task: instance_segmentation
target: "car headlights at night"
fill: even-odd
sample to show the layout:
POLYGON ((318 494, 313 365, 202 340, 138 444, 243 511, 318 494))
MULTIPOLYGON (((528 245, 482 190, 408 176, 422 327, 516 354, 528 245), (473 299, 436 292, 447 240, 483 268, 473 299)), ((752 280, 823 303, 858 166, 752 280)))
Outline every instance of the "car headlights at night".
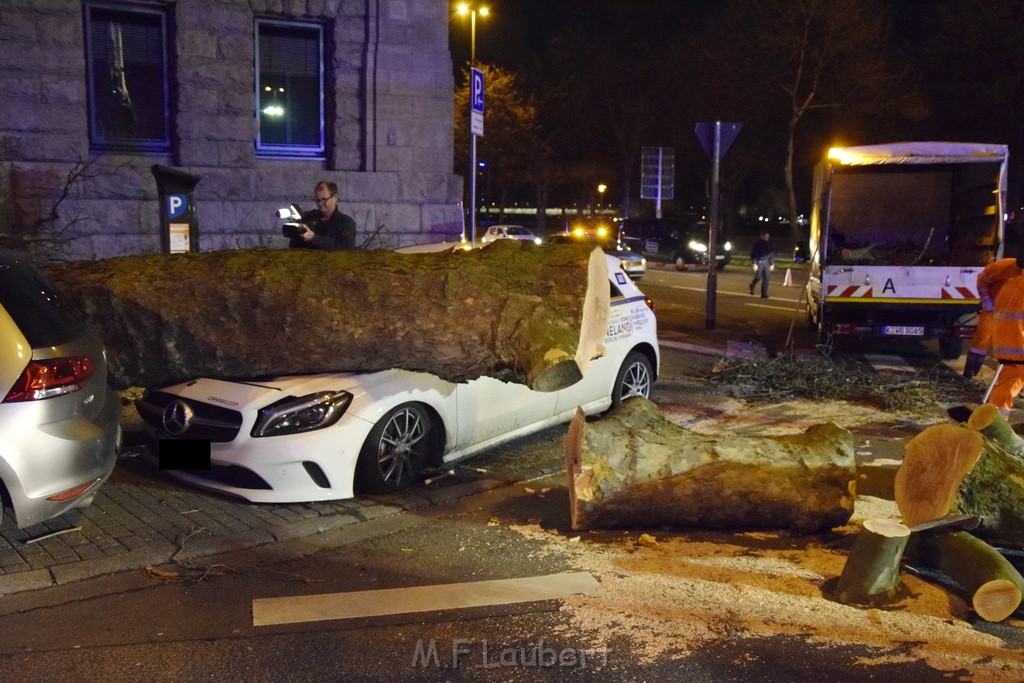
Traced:
POLYGON ((333 425, 338 421, 352 401, 352 394, 345 391, 315 393, 300 397, 287 397, 260 409, 254 426, 251 433, 252 437, 266 437, 300 433, 324 428, 333 425))
POLYGON ((727 241, 726 241, 723 246, 725 251, 730 251, 732 250, 732 246, 731 242, 727 241))
POLYGON ((533 243, 537 245, 541 245, 543 243, 542 242, 541 238, 537 237, 536 236, 533 240, 533 243))
POLYGON ((702 243, 695 241, 689 241, 688 246, 691 250, 699 252, 707 252, 707 246, 702 243))

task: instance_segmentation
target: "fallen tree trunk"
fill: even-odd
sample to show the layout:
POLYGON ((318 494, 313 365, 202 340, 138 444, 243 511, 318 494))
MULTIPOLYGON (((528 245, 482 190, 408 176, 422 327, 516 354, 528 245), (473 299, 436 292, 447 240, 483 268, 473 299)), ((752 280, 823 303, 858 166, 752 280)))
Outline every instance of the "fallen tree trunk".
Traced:
POLYGON ((908 560, 913 564, 939 570, 948 576, 962 587, 970 598, 972 606, 981 618, 994 622, 1002 621, 1011 615, 1020 604, 1024 593, 1024 578, 999 552, 983 541, 964 531, 914 534, 906 552, 908 560))
POLYGON ((377 251, 241 250, 188 254, 161 254, 59 264, 45 271, 63 297, 76 304, 101 327, 108 354, 111 383, 117 388, 165 385, 197 377, 238 378, 337 371, 369 372, 395 368, 428 372, 457 383, 486 375, 551 392, 578 381, 588 360, 603 353, 609 294, 604 253, 570 245, 540 249, 514 240, 502 240, 481 250, 418 254, 377 251))
POLYGON ((989 435, 982 454, 977 463, 965 477, 957 492, 955 503, 951 508, 955 512, 977 515, 982 521, 975 534, 993 543, 1024 549, 1024 460, 1016 454, 1018 437, 996 407, 987 403, 974 411, 967 424, 982 426, 984 434, 989 435))
POLYGON ((854 506, 855 469, 852 434, 832 423, 814 426, 799 435, 775 437, 704 436, 680 427, 665 419, 652 402, 634 397, 600 420, 588 423, 579 410, 563 440, 573 529, 620 527, 684 526, 719 529, 786 529, 801 533, 819 532, 848 522, 854 506))
POLYGON ((912 527, 952 513, 978 516, 981 521, 974 534, 990 542, 1019 548, 1024 547, 1024 460, 1006 449, 1016 449, 1018 437, 995 406, 986 404, 974 410, 967 423, 969 427, 947 424, 930 426, 907 443, 905 455, 895 478, 895 498, 905 524, 912 527))
POLYGON ((884 519, 866 519, 848 557, 836 588, 836 599, 846 604, 879 606, 900 598, 903 592, 903 584, 900 578, 900 563, 912 530, 896 520, 884 519))

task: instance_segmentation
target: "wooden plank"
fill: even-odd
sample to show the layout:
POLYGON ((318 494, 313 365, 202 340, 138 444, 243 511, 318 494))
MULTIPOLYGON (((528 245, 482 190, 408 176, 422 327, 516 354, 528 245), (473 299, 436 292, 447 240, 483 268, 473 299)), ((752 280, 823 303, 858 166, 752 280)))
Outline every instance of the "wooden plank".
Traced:
POLYGON ((253 599, 253 626, 262 626, 331 620, 359 618, 466 608, 556 599, 577 593, 592 594, 600 585, 589 572, 568 572, 543 576, 402 588, 258 599, 253 599))

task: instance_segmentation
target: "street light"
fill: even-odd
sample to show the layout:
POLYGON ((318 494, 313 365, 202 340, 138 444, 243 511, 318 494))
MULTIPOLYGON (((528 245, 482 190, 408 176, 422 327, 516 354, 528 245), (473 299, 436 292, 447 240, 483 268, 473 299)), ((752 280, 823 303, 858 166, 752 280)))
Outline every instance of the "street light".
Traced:
POLYGON ((603 197, 604 193, 607 189, 607 185, 602 183, 597 186, 597 190, 599 194, 599 201, 598 205, 599 209, 603 202, 603 197))
MULTIPOLYGON (((471 243, 475 243, 476 209, 476 135, 470 131, 470 197, 469 205, 471 210, 471 243)), ((486 6, 467 3, 460 3, 456 9, 458 14, 464 16, 468 14, 471 18, 471 51, 470 68, 475 67, 476 19, 478 13, 482 16, 489 16, 489 10, 486 6)))

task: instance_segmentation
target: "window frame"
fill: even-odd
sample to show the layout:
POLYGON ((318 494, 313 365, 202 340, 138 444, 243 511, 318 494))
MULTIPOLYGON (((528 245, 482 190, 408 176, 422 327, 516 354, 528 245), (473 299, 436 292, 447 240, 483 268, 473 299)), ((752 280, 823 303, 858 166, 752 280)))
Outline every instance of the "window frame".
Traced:
POLYGON ((326 141, 326 116, 325 105, 326 101, 325 34, 325 25, 319 22, 275 19, 257 17, 254 22, 255 73, 254 112, 257 122, 256 138, 255 142, 257 157, 282 158, 325 159, 327 150, 326 141), (261 99, 260 38, 260 29, 263 25, 305 28, 316 30, 318 39, 318 67, 319 145, 304 145, 273 143, 266 143, 262 141, 261 99))
POLYGON ((87 102, 89 125, 90 148, 98 150, 169 153, 171 149, 173 125, 171 100, 171 72, 170 55, 168 50, 170 18, 167 8, 121 2, 86 1, 83 5, 83 15, 87 102), (94 73, 92 33, 92 12, 96 9, 126 14, 147 15, 158 17, 160 22, 162 84, 163 96, 163 138, 123 138, 109 137, 101 134, 96 123, 98 106, 94 89, 94 73))

